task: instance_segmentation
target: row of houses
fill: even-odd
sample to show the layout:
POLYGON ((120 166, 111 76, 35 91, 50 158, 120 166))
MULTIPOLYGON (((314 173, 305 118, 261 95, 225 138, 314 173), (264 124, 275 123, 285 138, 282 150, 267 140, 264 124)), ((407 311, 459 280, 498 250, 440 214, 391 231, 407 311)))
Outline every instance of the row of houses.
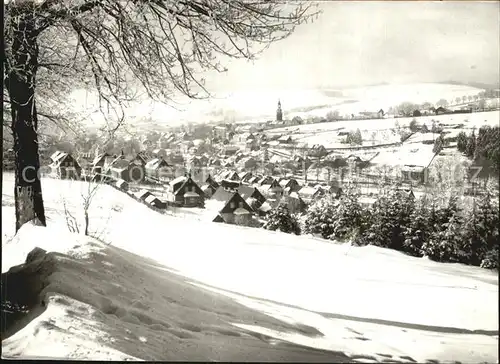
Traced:
POLYGON ((267 175, 254 175, 250 172, 244 171, 239 173, 233 170, 222 170, 213 177, 209 175, 202 187, 206 198, 210 200, 211 208, 217 210, 213 221, 250 226, 259 226, 268 213, 279 206, 284 205, 293 213, 304 212, 309 204, 328 193, 333 193, 338 197, 342 190, 322 185, 311 185, 301 186, 295 178, 277 178, 267 175))

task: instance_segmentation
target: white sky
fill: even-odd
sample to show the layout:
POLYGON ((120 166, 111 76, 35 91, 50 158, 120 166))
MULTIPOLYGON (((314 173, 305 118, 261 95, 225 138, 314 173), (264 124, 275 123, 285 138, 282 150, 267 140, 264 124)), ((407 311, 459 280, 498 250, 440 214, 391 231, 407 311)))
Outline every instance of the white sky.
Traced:
MULTIPOLYGON (((274 44, 254 62, 242 60, 221 60, 229 71, 224 74, 214 72, 205 75, 207 90, 221 95, 229 92, 241 95, 256 95, 272 94, 272 109, 266 105, 265 110, 273 110, 277 98, 283 98, 287 90, 296 90, 368 85, 382 83, 410 83, 454 81, 467 82, 499 83, 500 2, 391 2, 368 2, 325 1, 318 4, 323 13, 312 23, 299 25, 290 37, 274 44)), ((221 107, 216 100, 209 103, 184 104, 177 107, 186 110, 181 117, 177 111, 167 106, 144 103, 133 110, 134 116, 140 118, 151 115, 155 118, 167 119, 173 122, 184 120, 198 119, 200 114, 221 107)), ((74 94, 80 105, 84 98, 80 92, 74 94)), ((245 96, 245 104, 252 104, 249 97, 245 96)), ((233 104, 230 108, 240 108, 233 104)), ((301 90, 296 96, 305 93, 301 90)))
POLYGON ((348 2, 326 1, 319 4, 324 13, 314 22, 297 27, 295 33, 285 40, 274 44, 253 64, 243 61, 234 61, 228 64, 229 72, 224 76, 217 75, 206 80, 211 89, 314 87, 336 87, 346 85, 364 85, 382 82, 427 82, 451 80, 497 83, 499 76, 499 2, 348 2))

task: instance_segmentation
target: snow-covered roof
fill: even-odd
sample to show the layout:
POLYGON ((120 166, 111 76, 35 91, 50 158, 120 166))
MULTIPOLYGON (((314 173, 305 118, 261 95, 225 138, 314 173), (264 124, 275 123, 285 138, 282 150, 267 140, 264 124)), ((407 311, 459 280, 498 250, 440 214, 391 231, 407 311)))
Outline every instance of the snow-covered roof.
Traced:
POLYGON ((272 210, 272 206, 267 201, 263 203, 259 208, 259 210, 263 212, 267 212, 271 210, 272 210))
POLYGON ((251 212, 243 208, 238 208, 232 212, 236 215, 241 215, 250 214, 251 212))
POLYGON ((317 187, 313 187, 305 186, 298 191, 299 196, 303 196, 306 197, 311 196, 317 193, 317 192, 321 189, 317 187))
POLYGON ((186 197, 199 197, 199 194, 195 192, 189 191, 191 192, 187 192, 183 195, 186 197))
POLYGON ((151 194, 152 195, 150 195, 145 198, 145 202, 152 204, 153 203, 158 203, 161 201, 158 198, 151 194))
POLYGON ((135 196, 140 199, 144 199, 149 196, 152 195, 149 191, 143 189, 135 193, 135 196))
POLYGON ((164 159, 160 158, 155 158, 146 163, 146 168, 149 169, 155 169, 159 168, 162 164, 166 166, 168 164, 164 159))
POLYGON ((176 178, 171 181, 170 181, 169 185, 172 186, 176 185, 177 184, 185 181, 186 179, 187 181, 187 177, 183 176, 181 176, 176 178))

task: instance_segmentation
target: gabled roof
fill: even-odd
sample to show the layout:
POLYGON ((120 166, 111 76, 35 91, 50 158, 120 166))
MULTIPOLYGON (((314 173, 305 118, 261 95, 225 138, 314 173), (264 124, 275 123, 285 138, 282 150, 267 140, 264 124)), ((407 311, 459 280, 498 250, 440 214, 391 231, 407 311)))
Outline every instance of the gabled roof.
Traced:
POLYGON ((232 181, 240 181, 240 177, 237 172, 233 171, 231 171, 226 175, 225 179, 228 179, 232 181))
POLYGON ((284 188, 287 186, 290 181, 289 179, 284 179, 280 181, 279 182, 280 186, 284 188))
POLYGON ((146 163, 153 158, 152 157, 149 153, 150 152, 144 151, 138 152, 136 157, 141 159, 146 163))
POLYGON ((258 176, 254 176, 250 178, 247 181, 249 184, 258 183, 258 181, 262 178, 258 176))
POLYGON ((273 208, 268 201, 266 201, 257 209, 260 211, 266 213, 272 210, 273 208))
POLYGON ((298 191, 299 196, 307 198, 309 198, 315 195, 316 193, 321 192, 321 188, 305 186, 298 191))
POLYGON ((97 155, 92 162, 92 165, 95 165, 99 163, 101 161, 106 159, 104 158, 111 156, 110 154, 106 153, 102 153, 98 155, 97 155))
POLYGON ((216 201, 226 202, 230 199, 233 194, 233 192, 228 191, 222 187, 219 187, 212 196, 212 200, 218 200, 216 201))
POLYGON ((221 215, 219 214, 217 214, 217 215, 212 222, 216 222, 221 223, 225 222, 225 221, 221 215))
POLYGON ((222 179, 224 180, 221 180, 220 185, 224 187, 231 188, 237 188, 241 185, 239 181, 235 181, 226 179, 222 179))
POLYGON ((119 187, 119 188, 127 184, 127 182, 122 179, 120 179, 115 182, 115 186, 119 187))
POLYGON ((187 177, 185 176, 181 176, 179 177, 178 177, 169 182, 170 187, 171 187, 173 192, 174 192, 180 188, 181 184, 183 184, 187 179, 187 177), (175 186, 175 190, 174 188, 175 186))
POLYGON ((113 163, 112 166, 113 169, 117 169, 122 170, 128 168, 130 161, 126 159, 118 157, 113 163))
POLYGON ((187 177, 183 176, 175 179, 169 183, 171 190, 173 194, 177 194, 186 184, 190 183, 194 186, 197 191, 198 192, 188 191, 183 191, 185 192, 184 196, 191 197, 197 197, 204 193, 199 186, 192 178, 193 177, 187 177))
POLYGON ((210 184, 206 184, 200 187, 203 192, 205 192, 209 190, 212 190, 214 193, 217 189, 217 188, 210 184))
POLYGON ((265 198, 262 194, 257 188, 249 186, 243 185, 239 187, 238 187, 237 191, 245 200, 251 197, 261 196, 264 198, 265 198))
POLYGON ((152 169, 154 170, 163 167, 169 167, 169 164, 162 158, 155 158, 146 163, 145 167, 148 169, 152 169))
POLYGON ((139 191, 134 194, 137 198, 144 200, 148 197, 153 195, 152 194, 152 193, 144 189, 139 191))
POLYGON ((150 204, 156 204, 161 203, 161 202, 158 198, 151 194, 149 195, 145 198, 145 202, 146 202, 150 204))
POLYGON ((261 185, 265 182, 270 179, 274 180, 274 178, 270 176, 266 176, 268 175, 264 176, 259 180, 255 183, 257 183, 261 185))

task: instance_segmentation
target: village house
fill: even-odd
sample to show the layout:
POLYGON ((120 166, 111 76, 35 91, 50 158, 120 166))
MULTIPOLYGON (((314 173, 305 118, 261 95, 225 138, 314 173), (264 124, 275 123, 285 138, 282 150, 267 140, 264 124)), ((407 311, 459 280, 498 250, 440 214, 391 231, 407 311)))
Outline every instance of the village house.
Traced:
POLYGON ((210 199, 217 190, 219 188, 207 183, 201 186, 201 190, 202 190, 206 199, 210 199))
POLYGON ((129 183, 132 182, 136 183, 140 183, 144 181, 145 177, 144 166, 141 162, 136 160, 132 161, 120 156, 113 162, 110 168, 110 174, 113 179, 118 180, 123 180, 129 183))
POLYGON ((65 179, 80 179, 82 170, 81 166, 79 164, 73 156, 67 153, 60 151, 56 151, 50 157, 52 162, 49 166, 51 175, 58 178, 65 179))
POLYGON ((136 158, 140 159, 145 166, 149 160, 153 159, 153 157, 146 151, 142 151, 138 153, 137 152, 136 158))
POLYGON ((129 186, 128 182, 125 181, 120 179, 121 180, 116 180, 113 184, 115 187, 123 191, 128 191, 129 186))
POLYGON ((224 203, 220 206, 221 209, 224 205, 228 201, 235 191, 227 189, 221 186, 217 188, 217 189, 212 195, 211 200, 216 201, 220 203, 224 203))
POLYGON ((298 191, 298 195, 307 203, 310 203, 319 198, 325 195, 325 191, 320 187, 318 186, 312 187, 308 186, 304 186, 298 191))
POLYGON ((246 202, 239 193, 235 191, 232 195, 228 200, 223 208, 219 212, 214 221, 224 222, 230 224, 235 224, 245 226, 254 226, 256 222, 253 217, 254 214, 252 209, 246 202))
POLYGON ((367 111, 361 112, 359 113, 361 118, 370 119, 380 119, 384 118, 384 111, 385 110, 381 109, 377 112, 367 111))
POLYGON ((227 179, 224 179, 220 181, 220 186, 222 186, 224 188, 233 190, 238 188, 241 185, 239 181, 235 181, 227 179))
POLYGON ((280 204, 282 204, 287 207, 291 214, 299 213, 303 213, 307 209, 307 205, 303 199, 299 196, 297 192, 291 192, 290 194, 284 197, 283 198, 280 202, 280 204))
POLYGON ((262 184, 259 188, 260 191, 266 196, 271 197, 275 197, 282 196, 283 194, 283 189, 280 185, 278 181, 276 179, 272 179, 271 183, 267 184, 262 184))
POLYGON ((424 166, 410 165, 403 165, 401 168, 401 176, 403 182, 409 182, 415 184, 424 184, 426 180, 428 173, 428 168, 424 166))
POLYGON ((247 171, 243 171, 239 173, 239 176, 241 183, 248 183, 248 182, 253 176, 252 172, 247 171))
POLYGON ((257 212, 259 216, 264 217, 268 215, 271 211, 275 209, 280 205, 281 199, 282 198, 272 198, 268 199, 259 207, 257 212))
POLYGON ((166 207, 166 204, 159 199, 155 196, 151 194, 144 199, 145 202, 153 207, 161 209, 166 207))
POLYGON ((300 188, 300 186, 296 179, 290 178, 292 179, 281 179, 279 182, 280 185, 283 189, 285 191, 288 193, 295 192, 299 190, 300 188))
POLYGON ((144 201, 147 197, 152 195, 153 194, 149 191, 144 189, 141 190, 134 193, 133 194, 136 198, 144 201))
POLYGON ((253 185, 258 183, 258 182, 262 177, 263 176, 255 175, 257 176, 253 176, 249 178, 248 178, 246 183, 249 185, 253 185))
POLYGON ((271 176, 265 175, 267 176, 264 176, 259 180, 255 183, 259 185, 259 186, 268 185, 272 184, 274 180, 276 179, 271 176))
POLYGON ((225 145, 222 151, 223 156, 228 156, 235 155, 240 149, 241 148, 235 145, 225 145))
POLYGON ((214 187, 216 190, 219 186, 219 185, 217 181, 209 174, 205 181, 205 183, 209 185, 214 187))
POLYGON ((171 164, 175 165, 179 165, 184 163, 184 158, 182 154, 178 152, 176 152, 168 156, 169 159, 171 164))
POLYGON ((250 204, 248 200, 251 199, 255 200, 257 208, 258 207, 260 207, 266 200, 266 198, 257 188, 248 186, 239 186, 237 190, 240 195, 241 195, 246 202, 250 204))
POLYGON ((292 137, 288 135, 284 135, 284 136, 279 137, 278 140, 277 140, 279 144, 291 144, 293 141, 292 137))
POLYGON ((100 176, 104 171, 105 162, 107 157, 111 157, 111 155, 107 153, 100 153, 102 154, 97 154, 92 162, 91 166, 92 170, 91 172, 94 176, 97 175, 99 176, 98 179, 100 179, 100 176))
POLYGON ((175 135, 172 133, 166 133, 161 135, 157 142, 157 148, 161 149, 165 149, 169 148, 171 144, 175 141, 175 135))
POLYGON ((169 189, 167 193, 167 200, 171 203, 177 206, 188 207, 204 207, 204 193, 197 183, 192 179, 190 175, 187 175, 176 178, 169 183, 169 189))
POLYGON ((148 179, 156 181, 158 180, 172 178, 173 176, 173 171, 170 165, 166 161, 166 160, 161 157, 159 158, 155 158, 149 161, 145 166, 145 174, 148 179))
POLYGON ((167 151, 165 149, 157 148, 158 149, 154 149, 151 154, 152 154, 153 157, 158 158, 166 158, 167 156, 167 151))
POLYGON ((452 111, 441 106, 439 107, 435 110, 435 114, 438 115, 447 114, 451 114, 452 112, 452 111))
POLYGON ((237 163, 240 169, 248 170, 252 170, 256 168, 258 164, 256 159, 250 156, 249 157, 245 157, 238 161, 238 163, 237 163))

